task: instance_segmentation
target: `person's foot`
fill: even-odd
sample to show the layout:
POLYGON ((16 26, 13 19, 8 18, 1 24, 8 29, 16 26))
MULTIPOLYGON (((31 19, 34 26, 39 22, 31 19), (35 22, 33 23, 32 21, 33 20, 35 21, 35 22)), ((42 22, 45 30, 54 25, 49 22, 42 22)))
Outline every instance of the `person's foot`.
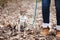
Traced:
POLYGON ((41 34, 46 36, 47 35, 49 31, 49 26, 48 28, 49 23, 43 23, 41 27, 41 34))
POLYGON ((60 25, 57 25, 56 28, 56 34, 57 32, 56 37, 60 37, 60 25))

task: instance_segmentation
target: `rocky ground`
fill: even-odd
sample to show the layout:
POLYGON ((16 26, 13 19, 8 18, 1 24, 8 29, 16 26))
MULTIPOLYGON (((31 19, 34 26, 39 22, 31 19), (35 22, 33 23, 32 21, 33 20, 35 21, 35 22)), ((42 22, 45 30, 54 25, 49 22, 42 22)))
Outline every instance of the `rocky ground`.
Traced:
MULTIPOLYGON (((38 2, 38 7, 37 12, 36 16, 37 14, 36 19, 34 25, 35 28, 33 28, 30 30, 29 30, 22 32, 18 32, 14 27, 16 26, 17 28, 18 22, 18 18, 20 14, 20 10, 25 10, 25 12, 24 12, 28 18, 29 26, 27 27, 31 27, 30 23, 31 25, 33 20, 34 15, 34 11, 35 5, 36 4, 34 0, 16 0, 11 2, 9 1, 8 0, 7 6, 3 9, 1 10, 0 8, 0 26, 4 26, 1 28, 0 29, 0 40, 56 40, 60 40, 60 39, 57 39, 55 36, 51 35, 44 36, 40 34, 40 30, 41 32, 40 27, 41 23, 42 25, 43 18, 42 20, 42 16, 41 12, 42 14, 41 9, 41 2, 38 2)), ((51 17, 52 18, 50 18, 52 23, 55 24, 56 24, 56 22, 55 18, 56 20, 55 13, 52 12, 51 17), (52 15, 53 13, 53 17, 52 15)), ((55 10, 53 9, 52 9, 53 11, 55 10)), ((53 8, 54 8, 54 7, 53 6, 53 8)))

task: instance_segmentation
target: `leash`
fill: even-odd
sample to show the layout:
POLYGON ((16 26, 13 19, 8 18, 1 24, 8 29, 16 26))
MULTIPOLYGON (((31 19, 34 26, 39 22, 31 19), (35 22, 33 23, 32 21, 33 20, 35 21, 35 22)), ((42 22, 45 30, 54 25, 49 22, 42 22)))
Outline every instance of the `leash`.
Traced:
POLYGON ((34 14, 34 18, 32 24, 34 27, 34 23, 36 19, 37 8, 38 4, 38 0, 36 0, 36 4, 34 14))

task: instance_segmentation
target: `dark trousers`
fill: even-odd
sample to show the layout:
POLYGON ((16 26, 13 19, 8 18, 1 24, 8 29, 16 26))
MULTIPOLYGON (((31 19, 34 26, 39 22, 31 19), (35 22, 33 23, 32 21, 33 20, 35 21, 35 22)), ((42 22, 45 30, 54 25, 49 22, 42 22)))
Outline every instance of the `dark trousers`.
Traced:
MULTIPOLYGON (((49 17, 50 13, 49 15, 50 11, 50 1, 52 0, 42 0, 42 9, 43 21, 45 23, 49 23, 49 17)), ((60 25, 60 0, 55 0, 56 12, 56 13, 57 25, 60 25)))

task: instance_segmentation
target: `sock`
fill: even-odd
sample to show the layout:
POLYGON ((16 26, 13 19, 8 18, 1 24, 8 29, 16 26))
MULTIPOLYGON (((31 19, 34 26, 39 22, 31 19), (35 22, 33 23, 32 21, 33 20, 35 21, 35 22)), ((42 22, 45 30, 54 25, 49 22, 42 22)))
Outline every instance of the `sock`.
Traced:
POLYGON ((42 24, 43 28, 48 28, 46 27, 50 24, 48 23, 44 23, 42 24))
POLYGON ((60 30, 60 25, 57 25, 56 28, 58 30, 60 30))

